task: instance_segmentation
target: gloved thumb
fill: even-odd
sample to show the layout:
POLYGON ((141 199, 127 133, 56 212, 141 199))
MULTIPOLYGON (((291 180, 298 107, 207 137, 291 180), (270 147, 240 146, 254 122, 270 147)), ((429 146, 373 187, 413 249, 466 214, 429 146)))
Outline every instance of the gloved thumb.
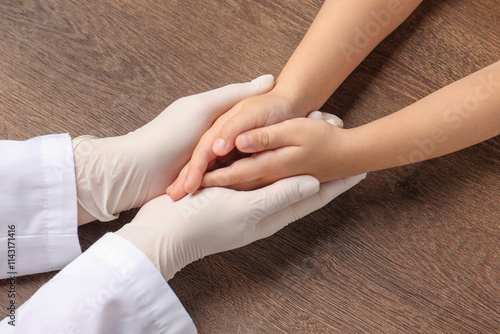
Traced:
POLYGON ((261 90, 262 92, 263 93, 268 92, 274 85, 274 79, 273 75, 269 74, 267 74, 259 77, 251 81, 250 83, 255 86, 257 90, 261 90))

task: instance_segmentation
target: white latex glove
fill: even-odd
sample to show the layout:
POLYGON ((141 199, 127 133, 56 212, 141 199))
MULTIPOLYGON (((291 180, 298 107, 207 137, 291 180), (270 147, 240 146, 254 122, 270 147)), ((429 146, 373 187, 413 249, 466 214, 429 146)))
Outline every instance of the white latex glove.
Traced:
POLYGON ((332 114, 319 111, 314 111, 310 113, 309 113, 307 117, 307 118, 316 119, 322 119, 337 127, 343 128, 344 125, 342 120, 338 117, 332 114))
POLYGON ((267 92, 272 88, 275 79, 270 75, 265 75, 250 82, 229 85, 221 88, 177 100, 152 121, 139 129, 124 136, 97 139, 86 136, 74 140, 75 165, 77 181, 78 202, 91 216, 79 220, 80 224, 94 220, 107 221, 116 219, 119 212, 140 206, 151 199, 165 193, 165 189, 175 178, 191 156, 193 150, 202 135, 218 117, 242 99, 267 92))
MULTIPOLYGON (((365 178, 365 174, 320 184, 313 176, 298 176, 282 180, 261 189, 245 192, 222 188, 208 188, 187 196, 177 202, 173 202, 167 195, 156 198, 142 207, 133 221, 123 227, 116 233, 129 240, 142 250, 168 280, 178 271, 188 264, 208 255, 241 247, 260 239, 270 236, 288 224, 322 207, 339 195, 352 187, 365 178)), ((343 123, 339 118, 333 115, 316 111, 307 117, 318 119, 324 119, 334 125, 342 127, 343 123)))
POLYGON ((270 236, 288 224, 320 208, 342 193, 360 182, 366 174, 321 184, 313 176, 298 176, 285 179, 263 188, 246 192, 223 188, 207 188, 185 197, 175 203, 166 195, 153 199, 142 207, 133 221, 123 227, 116 233, 130 241, 143 251, 161 272, 166 280, 171 279, 175 273, 188 264, 208 255, 241 247, 257 240, 270 236))

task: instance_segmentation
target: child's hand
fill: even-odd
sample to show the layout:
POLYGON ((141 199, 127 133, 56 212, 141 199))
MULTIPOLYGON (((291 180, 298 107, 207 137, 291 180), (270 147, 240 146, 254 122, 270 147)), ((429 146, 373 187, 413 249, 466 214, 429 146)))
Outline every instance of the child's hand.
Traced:
POLYGON ((167 193, 173 200, 177 200, 183 197, 188 193, 196 191, 200 186, 204 173, 213 165, 216 158, 228 154, 234 147, 234 142, 237 136, 246 131, 264 126, 270 125, 295 117, 292 105, 288 98, 282 96, 272 92, 268 93, 243 100, 217 119, 212 126, 201 138, 193 153, 191 160, 183 169, 175 181, 167 189, 167 193))
POLYGON ((248 153, 261 152, 235 162, 231 166, 206 173, 200 186, 205 187, 221 186, 241 190, 249 190, 264 186, 286 177, 298 175, 312 175, 321 182, 337 179, 342 173, 335 166, 347 165, 350 145, 350 131, 338 127, 342 124, 339 118, 332 115, 315 112, 310 118, 326 115, 329 120, 298 118, 270 126, 249 131, 238 136, 236 140, 236 146, 240 151, 248 153))

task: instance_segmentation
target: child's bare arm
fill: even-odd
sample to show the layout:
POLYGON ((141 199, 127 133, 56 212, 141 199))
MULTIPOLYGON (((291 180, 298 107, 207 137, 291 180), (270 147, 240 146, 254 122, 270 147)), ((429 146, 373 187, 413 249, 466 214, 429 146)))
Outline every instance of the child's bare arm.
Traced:
POLYGON ((296 117, 302 117, 322 106, 335 90, 369 53, 374 47, 407 18, 416 7, 420 4, 421 0, 326 0, 310 28, 282 71, 273 90, 266 94, 242 101, 218 119, 201 140, 194 152, 191 160, 167 192, 175 201, 187 193, 195 191, 200 185, 202 177, 210 161, 226 154, 234 148, 235 138, 244 131, 281 122, 296 117))
POLYGON ((304 116, 311 112, 320 108, 347 77, 375 47, 407 18, 422 1, 408 0, 404 1, 394 0, 365 0, 361 1, 337 0, 327 1, 324 4, 305 36, 285 66, 278 79, 273 91, 287 97, 292 103, 296 116, 304 116))
POLYGON ((352 165, 347 170, 363 169, 373 171, 421 161, 445 155, 476 144, 500 134, 500 61, 445 87, 400 111, 360 127, 353 129, 353 154, 352 165))
POLYGON ((216 170, 205 175, 202 183, 202 187, 223 186, 244 190, 262 186, 288 176, 306 174, 313 175, 322 182, 371 171, 389 168, 430 159, 454 152, 496 136, 500 134, 500 61, 499 61, 430 95, 423 99, 395 113, 357 128, 349 129, 341 129, 322 121, 300 118, 249 131, 237 137, 236 144, 241 151, 250 153, 267 151, 235 162, 229 167, 216 170))

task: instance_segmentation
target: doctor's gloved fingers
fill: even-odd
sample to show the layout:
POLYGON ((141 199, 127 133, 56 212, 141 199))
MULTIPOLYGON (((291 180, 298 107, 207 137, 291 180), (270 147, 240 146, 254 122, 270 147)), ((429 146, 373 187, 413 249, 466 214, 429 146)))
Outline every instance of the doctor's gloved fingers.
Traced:
POLYGON ((264 219, 259 224, 264 233, 270 235, 274 233, 283 227, 292 222, 302 218, 326 205, 339 195, 353 187, 365 178, 366 174, 361 174, 343 179, 326 182, 321 184, 318 192, 285 208, 278 211, 264 219))
POLYGON ((257 209, 262 210, 263 214, 262 218, 279 211, 295 203, 312 196, 318 192, 320 188, 320 182, 314 177, 307 175, 301 175, 282 179, 269 185, 259 189, 242 193, 248 198, 248 203, 252 203, 252 199, 256 197, 260 199, 260 204, 259 201, 253 202, 257 209))
POLYGON ((331 124, 338 127, 342 128, 344 127, 344 123, 343 122, 340 118, 335 115, 329 113, 318 111, 314 111, 310 113, 309 113, 307 117, 307 118, 314 119, 321 119, 327 121, 331 124))
POLYGON ((316 195, 320 188, 320 184, 318 180, 311 176, 307 175, 302 175, 283 179, 265 187, 254 191, 265 193, 266 205, 260 205, 266 208, 266 213, 263 219, 257 223, 256 230, 259 239, 267 237, 275 233, 290 223, 300 218, 295 211, 294 206, 303 201, 316 195))
POLYGON ((346 191, 350 189, 359 183, 368 175, 364 173, 357 175, 341 179, 325 182, 321 184, 320 191, 316 195, 318 198, 318 204, 321 207, 327 204, 335 198, 346 191))

